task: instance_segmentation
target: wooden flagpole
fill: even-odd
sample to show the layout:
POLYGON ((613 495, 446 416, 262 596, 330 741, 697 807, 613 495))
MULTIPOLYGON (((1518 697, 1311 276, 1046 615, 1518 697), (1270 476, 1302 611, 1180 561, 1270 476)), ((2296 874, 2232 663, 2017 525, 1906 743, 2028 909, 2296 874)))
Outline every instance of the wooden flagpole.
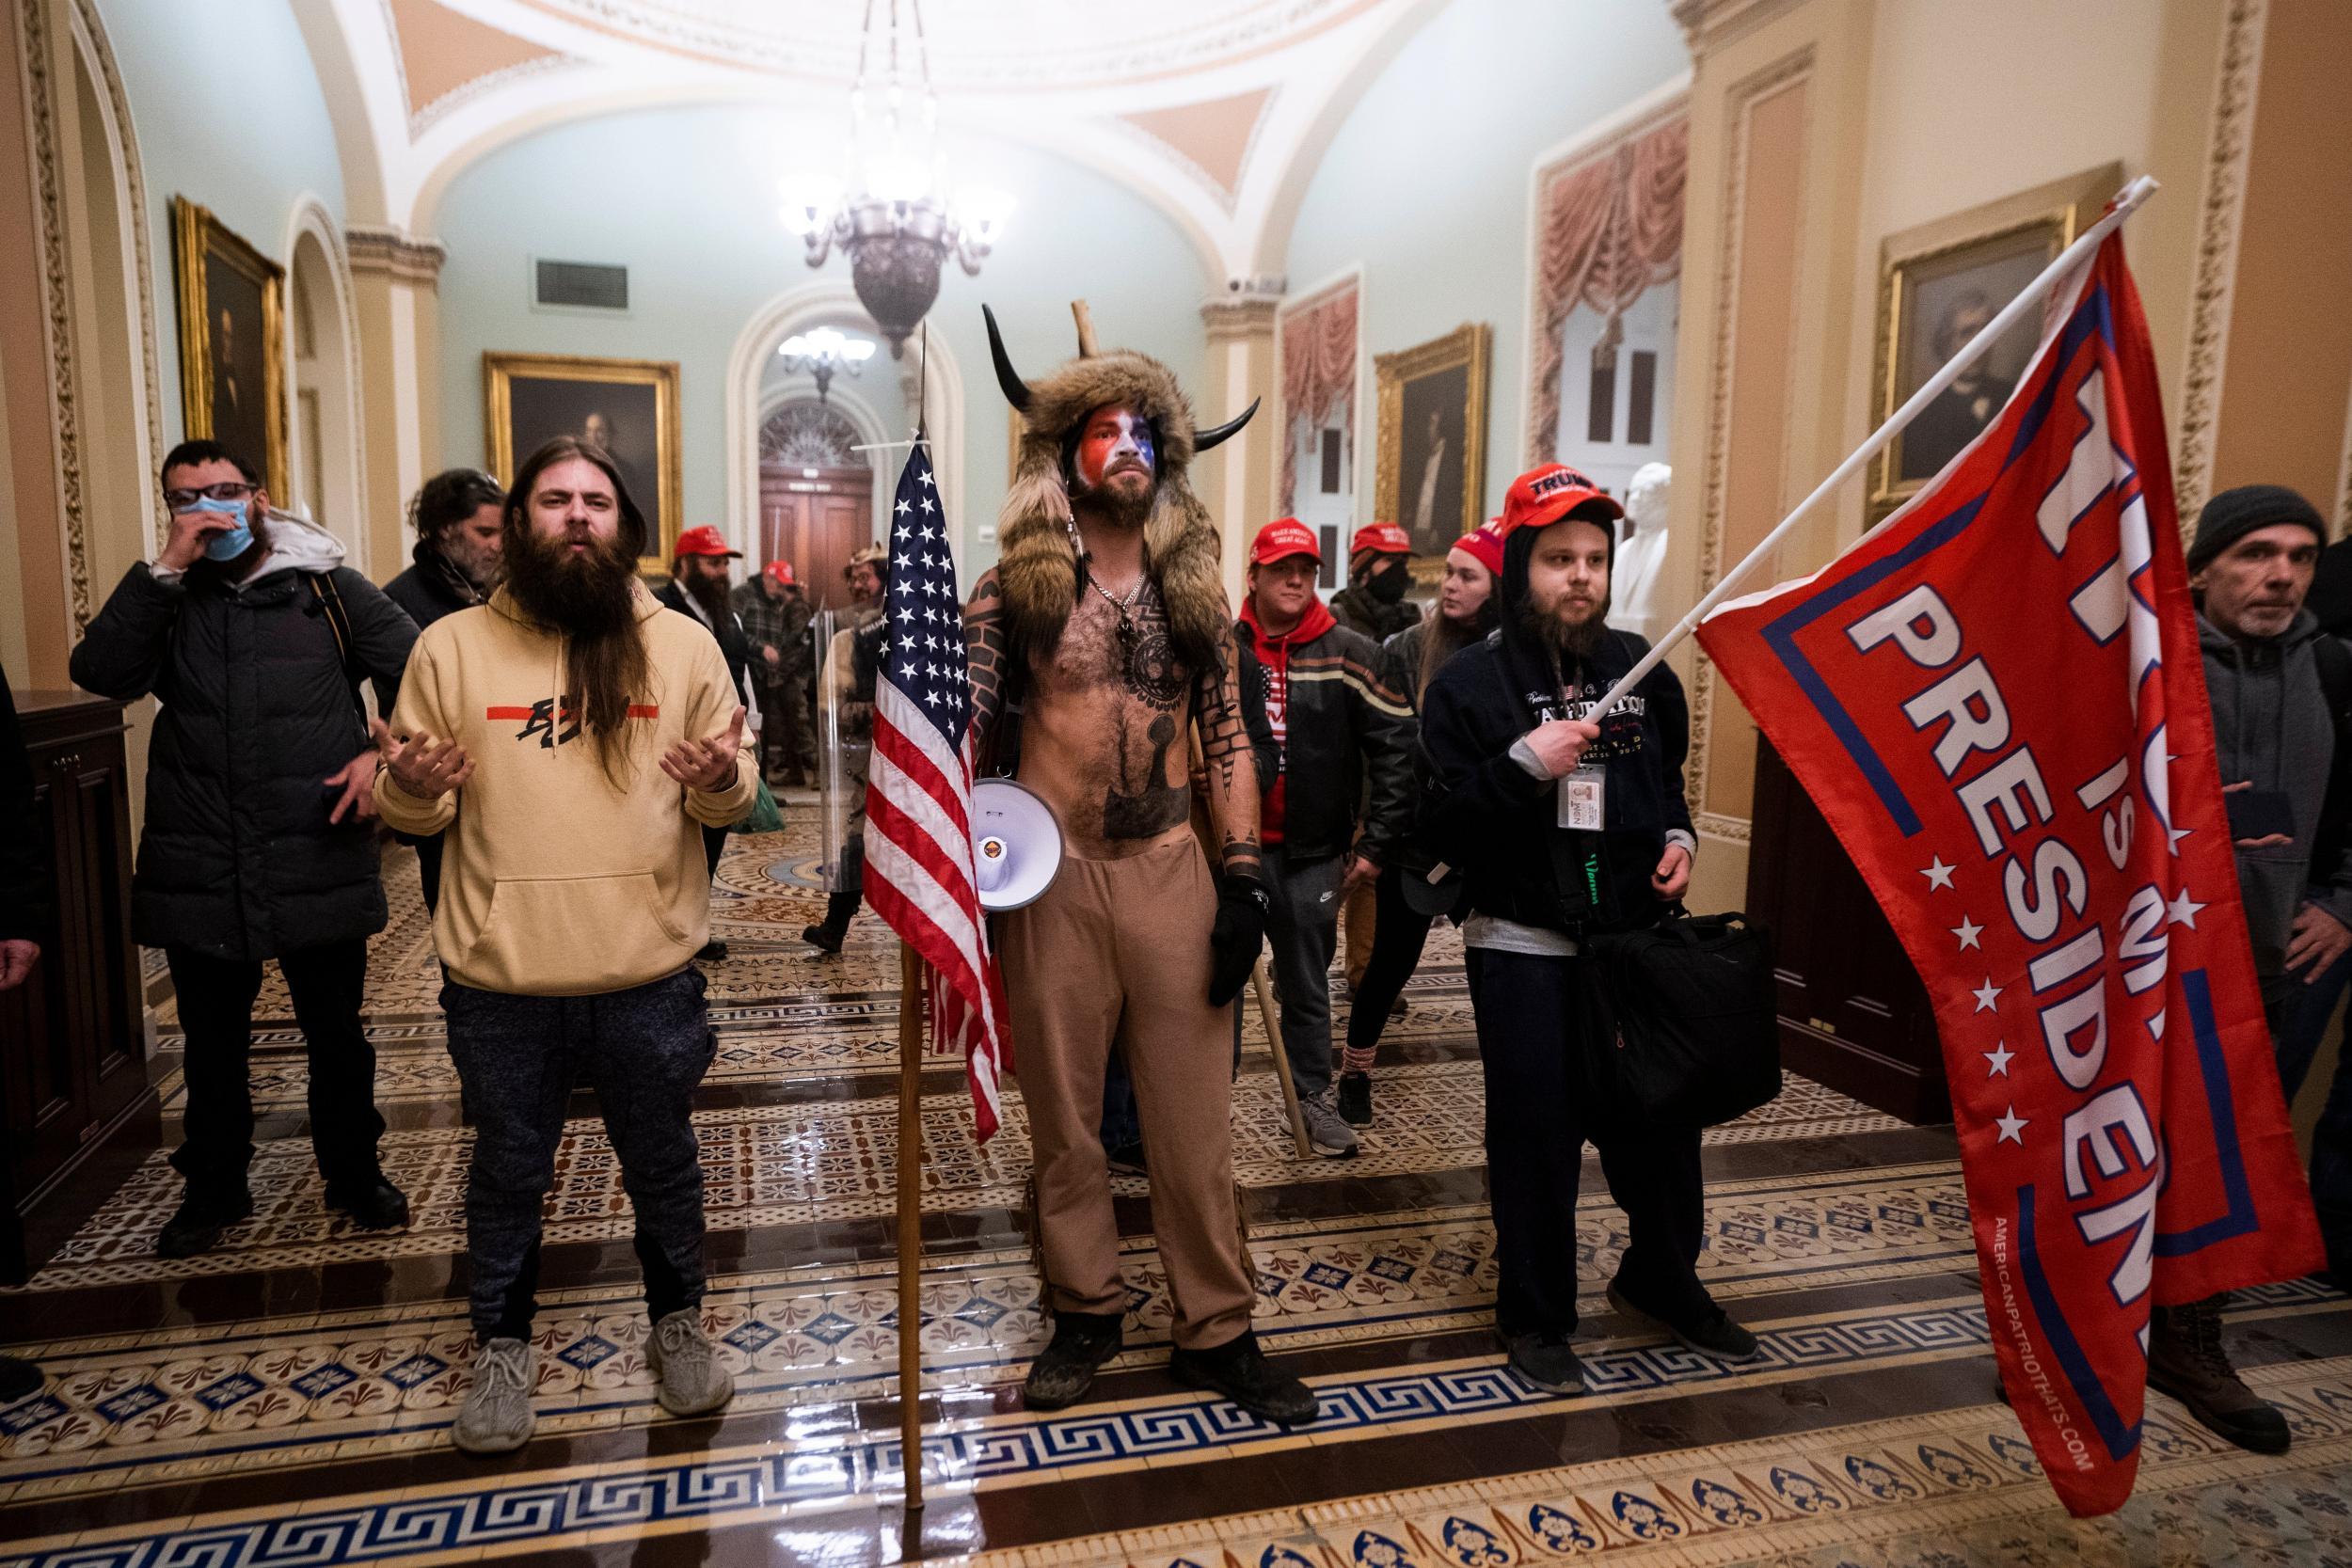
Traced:
MULTIPOLYGON (((900 1077, 897 1132, 898 1386, 906 1511, 911 1517, 924 1510, 920 1415, 921 1370, 919 1278, 921 1259, 922 1166, 921 1081, 924 1018, 923 961, 914 948, 902 940, 899 1010, 900 1077)), ((919 1556, 920 1531, 911 1524, 905 1534, 905 1555, 919 1556)))

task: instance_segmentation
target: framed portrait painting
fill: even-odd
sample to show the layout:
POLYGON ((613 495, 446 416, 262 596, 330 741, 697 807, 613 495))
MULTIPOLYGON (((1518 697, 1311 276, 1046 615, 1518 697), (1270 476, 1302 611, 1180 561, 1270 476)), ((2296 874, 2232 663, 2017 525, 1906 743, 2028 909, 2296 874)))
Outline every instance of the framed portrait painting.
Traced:
POLYGON ((561 436, 576 436, 603 448, 612 458, 626 488, 647 523, 647 554, 640 560, 644 571, 666 571, 681 524, 681 467, 678 364, 672 362, 490 352, 484 355, 486 466, 503 483, 511 483, 517 464, 548 440, 561 436))
POLYGON ((283 505, 290 499, 283 348, 285 273, 199 205, 176 196, 170 203, 183 428, 189 439, 215 439, 260 469, 273 503, 283 505))
POLYGON ((1455 540, 1484 521, 1485 449, 1491 331, 1486 324, 1466 324, 1446 336, 1413 348, 1375 356, 1378 421, 1375 516, 1397 522, 1410 537, 1416 559, 1439 562, 1455 540))
MULTIPOLYGON (((1874 420, 1883 420, 1913 395, 2093 219, 2123 182, 2121 164, 2112 164, 1894 235, 1882 244, 1878 336, 1874 372, 1874 420)), ((1954 459, 1995 418, 2029 360, 2039 337, 2039 321, 2030 315, 2014 325, 1905 428, 1872 464, 1868 511, 1871 524, 1887 515, 1954 459)))

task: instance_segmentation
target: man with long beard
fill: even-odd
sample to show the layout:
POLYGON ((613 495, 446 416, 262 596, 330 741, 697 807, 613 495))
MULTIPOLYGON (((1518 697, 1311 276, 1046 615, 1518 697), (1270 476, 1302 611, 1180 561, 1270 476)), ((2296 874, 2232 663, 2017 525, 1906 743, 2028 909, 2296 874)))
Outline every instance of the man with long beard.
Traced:
POLYGON ((1579 1389, 1582 1370, 1569 1339, 1577 1325, 1576 1205, 1583 1142, 1596 1143, 1612 1195, 1629 1215, 1631 1241, 1608 1295, 1627 1317, 1660 1323, 1689 1348, 1726 1361, 1754 1357, 1757 1341, 1713 1303, 1693 1270, 1704 1234, 1699 1131, 1617 1139, 1575 1101, 1575 1066, 1591 973, 1579 946, 1589 934, 1648 926, 1687 889, 1695 842, 1681 784, 1689 715, 1678 678, 1662 663, 1597 726, 1582 720, 1647 647, 1637 636, 1606 628, 1617 504, 1580 472, 1553 463, 1518 477, 1505 500, 1499 634, 1454 654, 1422 693, 1424 835, 1438 858, 1466 873, 1464 940, 1485 1081, 1488 1176, 1499 1258, 1497 1323, 1513 1371, 1551 1392, 1579 1389))
POLYGON ((1127 1300, 1100 1122, 1107 1061, 1119 1050, 1136 1087, 1159 1253, 1174 1307, 1172 1373, 1283 1426, 1314 1418, 1312 1392, 1268 1363, 1249 1328, 1257 1291, 1239 1231, 1230 1132, 1232 1006, 1260 950, 1268 901, 1261 876, 1254 760, 1241 708, 1239 647, 1218 574, 1219 533, 1185 479, 1190 458, 1232 435, 1249 416, 1196 435, 1185 396, 1166 366, 1132 351, 1097 353, 1081 306, 1079 358, 1035 385, 1019 377, 987 317, 1000 385, 1025 420, 1016 476, 1001 515, 1002 561, 977 582, 964 618, 974 689, 974 734, 982 768, 1011 773, 1056 809, 1068 858, 1039 901, 1000 917, 999 935, 1021 1086, 1029 1116, 1046 1300, 1056 1329, 1024 1385, 1029 1407, 1054 1409, 1082 1398, 1120 1343, 1127 1300), (1214 879, 1190 823, 1189 738, 1197 729, 1223 868, 1214 879))
POLYGON ((486 604, 444 617, 417 641, 390 726, 376 725, 384 764, 373 791, 385 820, 406 832, 446 832, 443 895, 435 924, 451 1050, 478 1127, 466 1199, 476 1366, 452 1440, 468 1453, 505 1452, 529 1438, 541 1212, 572 1085, 584 1077, 596 1093, 632 1207, 652 1327, 646 1352, 662 1407, 683 1417, 719 1409, 733 1388, 699 1322, 704 1282, 702 1187, 690 1104, 715 1048, 694 954, 708 935, 708 884, 699 830, 741 817, 755 793, 756 770, 723 654, 706 627, 662 609, 634 577, 645 524, 604 454, 573 437, 557 437, 522 465, 505 508, 506 580, 486 604))

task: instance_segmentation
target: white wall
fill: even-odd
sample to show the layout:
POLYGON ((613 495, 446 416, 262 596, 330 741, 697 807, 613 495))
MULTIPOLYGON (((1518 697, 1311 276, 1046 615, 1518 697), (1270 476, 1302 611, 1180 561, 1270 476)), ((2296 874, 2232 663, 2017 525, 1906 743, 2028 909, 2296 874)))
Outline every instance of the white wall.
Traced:
MULTIPOLYGON (((843 120, 831 99, 810 113, 723 106, 642 110, 554 128, 501 149, 453 181, 439 209, 436 233, 451 252, 439 283, 444 459, 461 463, 484 456, 481 355, 487 349, 676 360, 681 366, 685 522, 724 522, 724 379, 735 339, 764 304, 813 278, 800 243, 776 221, 776 182, 790 167, 831 165, 843 120), (630 313, 618 319, 535 309, 530 304, 532 256, 626 264, 630 270, 630 313)), ((1104 345, 1132 346, 1165 359, 1188 387, 1199 386, 1206 340, 1198 307, 1211 285, 1195 250, 1167 217, 1107 180, 1044 153, 961 131, 948 137, 956 172, 1009 192, 1017 202, 1006 238, 974 279, 950 264, 930 319, 966 371, 966 516, 958 519, 967 577, 993 562, 993 547, 971 546, 977 525, 993 522, 1006 484, 1007 409, 992 374, 979 303, 994 307, 1018 365, 1036 375, 1075 353, 1068 301, 1086 296, 1104 345)), ((880 382, 886 401, 897 368, 883 350, 868 365, 859 388, 880 382)), ((847 278, 848 261, 836 254, 822 276, 847 278)))
POLYGON ((287 0, 96 0, 121 76, 142 160, 154 277, 164 430, 158 454, 183 436, 171 257, 170 198, 181 195, 210 209, 225 226, 282 266, 292 261, 282 251, 294 202, 306 193, 317 197, 339 228, 345 219, 344 191, 334 133, 310 55, 287 0))
MULTIPOLYGON (((1367 356, 1408 348, 1473 320, 1492 324, 1495 343, 1487 422, 1486 499, 1491 511, 1520 467, 1526 400, 1524 335, 1530 288, 1526 266, 1529 170, 1541 152, 1651 91, 1690 65, 1680 34, 1661 0, 1454 0, 1422 29, 1368 88, 1334 138, 1302 202, 1287 261, 1294 280, 1325 277, 1360 261, 1366 267, 1360 336, 1367 356)), ((1372 521, 1376 410, 1367 407, 1363 418, 1357 519, 1372 521)))

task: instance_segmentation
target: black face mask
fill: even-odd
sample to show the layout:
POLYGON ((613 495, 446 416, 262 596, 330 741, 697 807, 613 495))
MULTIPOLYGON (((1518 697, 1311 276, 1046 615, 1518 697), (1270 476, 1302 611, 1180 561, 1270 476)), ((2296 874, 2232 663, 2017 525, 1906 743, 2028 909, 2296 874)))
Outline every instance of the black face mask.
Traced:
POLYGON ((1410 584, 1409 567, 1405 560, 1392 558, 1391 562, 1373 574, 1366 583, 1367 590, 1373 598, 1384 604, 1395 604, 1403 599, 1410 584))

